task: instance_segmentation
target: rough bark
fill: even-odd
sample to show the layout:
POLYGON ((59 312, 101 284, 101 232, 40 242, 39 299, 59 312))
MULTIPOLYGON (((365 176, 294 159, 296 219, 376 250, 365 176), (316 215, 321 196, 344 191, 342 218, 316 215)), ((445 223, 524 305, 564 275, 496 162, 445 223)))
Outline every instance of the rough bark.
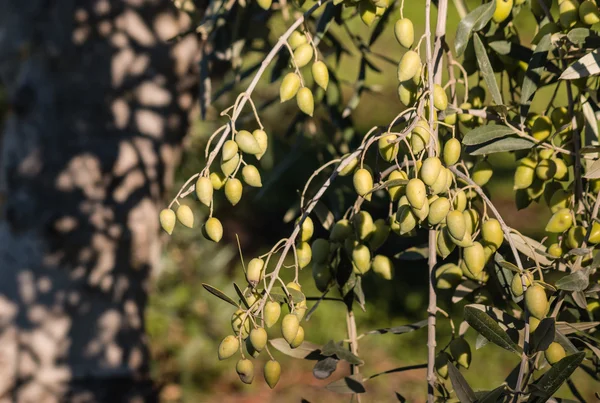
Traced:
POLYGON ((144 336, 144 313, 148 276, 160 256, 158 214, 178 159, 180 143, 188 127, 188 113, 195 102, 197 41, 192 35, 171 44, 164 41, 181 31, 187 22, 167 0, 5 0, 0 2, 0 78, 5 85, 10 109, 3 133, 0 160, 1 217, 0 222, 0 401, 46 402, 65 401, 152 401, 153 392, 148 376, 148 351, 144 336))

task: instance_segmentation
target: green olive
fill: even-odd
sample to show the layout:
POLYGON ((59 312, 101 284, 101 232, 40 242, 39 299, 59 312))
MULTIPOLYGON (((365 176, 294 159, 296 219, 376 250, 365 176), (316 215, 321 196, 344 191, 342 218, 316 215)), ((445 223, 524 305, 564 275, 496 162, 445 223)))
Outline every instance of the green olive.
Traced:
POLYGON ((174 229, 176 221, 176 213, 169 208, 161 210, 159 216, 160 224, 164 231, 171 235, 174 229))
POLYGON ((193 228, 194 220, 194 216, 192 211, 190 207, 186 205, 180 205, 177 210, 176 213, 177 220, 183 225, 189 228, 193 228))

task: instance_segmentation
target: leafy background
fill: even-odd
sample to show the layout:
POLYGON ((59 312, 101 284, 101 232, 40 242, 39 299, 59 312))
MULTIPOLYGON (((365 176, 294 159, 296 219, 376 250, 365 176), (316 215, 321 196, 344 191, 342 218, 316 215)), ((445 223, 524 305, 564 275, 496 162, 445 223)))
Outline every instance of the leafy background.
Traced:
MULTIPOLYGON (((253 386, 240 384, 232 361, 218 362, 216 352, 219 341, 231 332, 229 321, 234 308, 211 296, 200 285, 207 282, 234 296, 232 282, 244 283, 237 244, 238 237, 246 261, 261 253, 290 232, 301 189, 309 175, 328 158, 332 141, 342 142, 340 149, 352 146, 357 139, 350 133, 341 133, 329 127, 310 123, 292 124, 296 113, 295 105, 268 102, 277 96, 278 86, 264 79, 252 98, 260 105, 267 104, 259 113, 271 138, 270 149, 261 163, 264 185, 262 189, 245 192, 241 203, 233 209, 223 200, 216 199, 216 216, 222 220, 225 230, 225 240, 217 245, 204 241, 199 229, 177 231, 167 244, 160 269, 154 274, 150 303, 146 316, 153 359, 153 375, 162 388, 162 401, 229 402, 298 402, 303 398, 311 402, 348 401, 348 397, 324 390, 326 384, 347 374, 349 370, 342 363, 329 379, 320 382, 312 376, 312 362, 291 359, 275 352, 283 367, 282 378, 275 391, 271 391, 263 381, 259 364, 253 386)), ((426 265, 424 261, 397 261, 394 280, 386 281, 373 275, 366 276, 363 286, 367 298, 366 311, 356 313, 359 333, 377 328, 396 326, 421 320, 426 316, 426 265)), ((395 9, 383 33, 374 44, 370 60, 381 72, 367 69, 365 88, 358 105, 351 116, 359 135, 377 124, 386 124, 403 108, 397 97, 396 67, 376 55, 381 54, 398 62, 403 52, 392 34, 393 23, 399 16, 395 9)), ((425 328, 405 335, 368 335, 361 340, 359 353, 366 365, 360 370, 367 375, 406 365, 421 364, 426 361, 425 328)), ((490 159, 494 167, 494 176, 489 186, 493 201, 509 225, 530 236, 540 236, 549 216, 547 208, 534 203, 527 210, 517 211, 515 207, 511 171, 515 164, 513 156, 498 154, 490 159)), ((475 332, 470 330, 467 335, 474 353, 471 368, 463 373, 473 389, 490 389, 499 385, 518 362, 514 355, 489 344, 475 352, 475 332)), ((178 172, 177 186, 202 168, 204 148, 209 135, 217 126, 216 113, 231 104, 246 82, 220 97, 209 110, 207 120, 197 120, 189 137, 183 162, 178 172)), ((394 401, 396 391, 409 401, 424 401, 426 396, 425 369, 381 376, 368 382, 363 402, 394 401)), ((330 340, 345 339, 345 307, 337 302, 323 303, 305 326, 307 340, 323 344, 330 340)), ((342 103, 346 104, 353 95, 353 87, 359 73, 360 56, 341 27, 333 27, 334 31, 351 53, 343 55, 336 66, 331 56, 325 58, 335 69, 343 88, 342 103)), ((413 19, 417 36, 424 32, 424 0, 406 2, 404 16, 413 19)), ((531 13, 521 13, 515 20, 523 44, 528 44, 535 33, 535 22, 531 13)), ((334 213, 351 183, 343 177, 324 201, 334 213)), ((590 402, 598 388, 577 372, 573 379, 579 389, 590 402)), ((307 296, 318 296, 308 267, 301 274, 300 281, 307 296)), ((290 23, 274 17, 267 26, 274 41, 290 23)), ((353 33, 368 38, 371 30, 355 17, 348 25, 353 33)), ((440 317, 438 346, 443 346, 450 340, 449 323, 440 317)), ((449 305, 449 295, 441 294, 443 308, 461 316, 464 303, 449 305)), ((459 20, 454 7, 450 4, 448 29, 450 42, 459 20)), ((199 203, 192 203, 199 223, 207 213, 199 203)), ((249 53, 242 66, 250 66, 260 58, 260 53, 249 53)), ((562 397, 573 397, 565 385, 558 394, 562 397)), ((216 89, 230 78, 226 76, 221 83, 212 83, 216 89)), ((401 244, 394 244, 396 253, 403 249, 401 244)), ((538 110, 546 106, 540 103, 531 107, 538 110)), ((467 2, 470 10, 480 3, 467 2)), ((554 88, 541 89, 549 96, 554 88)), ((508 96, 508 88, 503 88, 503 96, 508 96)), ((565 94, 559 94, 559 100, 565 101, 565 94)), ((535 100, 548 99, 540 94, 535 100)), ((278 338, 277 330, 269 334, 278 338)), ((477 84, 473 75, 471 85, 477 84)))

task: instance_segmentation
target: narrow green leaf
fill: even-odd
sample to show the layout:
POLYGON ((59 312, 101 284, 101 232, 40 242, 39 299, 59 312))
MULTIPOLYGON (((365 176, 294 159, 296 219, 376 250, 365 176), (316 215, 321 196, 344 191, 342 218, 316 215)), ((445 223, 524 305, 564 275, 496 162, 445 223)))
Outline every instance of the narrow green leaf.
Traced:
POLYGON ((576 271, 562 278, 555 283, 557 289, 569 291, 583 291, 588 287, 589 283, 589 277, 590 273, 588 268, 576 271))
POLYGON ((547 266, 552 264, 552 261, 545 256, 546 252, 546 247, 542 244, 535 240, 526 236, 514 233, 511 233, 510 235, 518 251, 522 253, 535 261, 537 261, 540 265, 547 266))
POLYGON ((477 398, 474 392, 460 372, 452 362, 448 362, 449 376, 455 393, 457 397, 461 403, 474 403, 477 399, 477 398))
POLYGON ((352 353, 340 343, 337 343, 331 340, 321 348, 321 354, 324 356, 331 356, 335 355, 338 359, 344 360, 354 365, 362 365, 363 361, 358 357, 352 353))
POLYGON ((556 330, 560 332, 565 335, 573 333, 580 331, 584 331, 596 328, 600 323, 600 322, 588 322, 570 323, 561 321, 556 323, 556 330))
POLYGON ((532 56, 523 82, 520 102, 525 108, 521 107, 521 116, 524 118, 527 114, 529 106, 540 82, 542 73, 545 71, 545 65, 547 61, 549 52, 552 47, 551 34, 546 34, 539 42, 532 56))
POLYGON ((478 147, 469 147, 473 150, 468 150, 470 155, 480 155, 519 150, 529 149, 533 147, 535 143, 527 139, 513 136, 509 136, 486 144, 482 146, 478 147))
POLYGON ((364 382, 365 382, 376 377, 387 374, 402 372, 418 369, 422 369, 427 368, 427 364, 425 363, 423 364, 413 365, 409 366, 401 367, 388 370, 372 375, 365 379, 364 382))
POLYGON ((581 58, 574 63, 565 70, 560 77, 560 79, 565 80, 572 80, 583 77, 591 76, 595 75, 600 74, 600 48, 592 51, 581 58))
POLYGON ((383 328, 370 331, 364 334, 384 334, 388 333, 397 334, 402 334, 414 331, 422 328, 427 325, 427 318, 418 322, 411 324, 394 327, 388 328, 383 328))
POLYGON ((305 341, 299 346, 293 349, 291 348, 289 344, 285 339, 281 338, 277 338, 275 339, 270 339, 269 342, 273 347, 282 353, 295 358, 311 360, 320 360, 325 357, 320 353, 321 346, 315 344, 310 342, 305 341))
POLYGON ((234 287, 235 290, 246 309, 249 309, 250 307, 242 291, 236 283, 233 283, 234 287))
POLYGON ((329 377, 337 368, 338 359, 334 357, 325 357, 318 361, 313 368, 313 374, 315 378, 320 379, 325 379, 329 377))
POLYGON ((517 266, 507 261, 501 261, 497 263, 504 268, 517 273, 520 273, 521 271, 517 266))
POLYGON ((530 349, 530 355, 536 352, 546 350, 555 339, 555 322, 554 318, 544 318, 539 324, 535 331, 531 334, 530 349))
POLYGON ((514 134, 513 129, 503 125, 486 125, 477 128, 468 132, 464 137, 462 141, 464 145, 470 146, 471 145, 476 145, 488 142, 497 139, 502 138, 514 134))
POLYGON ((496 403, 503 400, 499 399, 504 393, 506 388, 505 384, 500 386, 488 392, 477 392, 478 398, 477 403, 496 403))
POLYGON ((468 14, 465 18, 461 20, 458 26, 455 41, 456 56, 460 58, 467 46, 471 32, 481 30, 491 19, 495 10, 495 0, 478 7, 468 14))
POLYGON ((347 376, 337 381, 332 382, 325 387, 328 390, 336 393, 345 394, 365 393, 366 390, 362 382, 362 378, 360 374, 355 374, 357 375, 347 376))
POLYGON ((535 389, 537 389, 533 394, 539 397, 539 401, 544 402, 552 396, 560 387, 573 373, 582 362, 585 357, 585 352, 580 352, 568 356, 564 358, 557 363, 553 365, 549 371, 545 373, 535 385, 535 389))
POLYGON ((484 45, 479 37, 476 33, 473 35, 474 47, 479 67, 482 74, 493 99, 497 105, 502 105, 503 103, 501 95, 492 66, 489 59, 484 45))
POLYGON ((202 283, 202 285, 207 291, 226 302, 227 302, 232 305, 239 308, 239 305, 235 303, 235 301, 218 289, 208 284, 204 283, 202 283))
POLYGON ((507 334, 498 324, 495 320, 491 318, 488 314, 470 306, 465 306, 464 311, 464 317, 467 323, 479 333, 481 334, 491 342, 509 351, 520 354, 520 349, 510 338, 507 334))

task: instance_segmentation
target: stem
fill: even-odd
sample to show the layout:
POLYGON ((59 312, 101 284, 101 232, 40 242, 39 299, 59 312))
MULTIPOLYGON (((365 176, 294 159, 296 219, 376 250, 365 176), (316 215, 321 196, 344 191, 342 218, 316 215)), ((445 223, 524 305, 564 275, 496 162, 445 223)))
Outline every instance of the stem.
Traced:
MULTIPOLYGON (((346 318, 348 331, 348 335, 351 353, 358 357, 358 346, 356 325, 355 318, 354 314, 351 308, 348 308, 346 318)), ((358 365, 351 364, 351 372, 353 376, 359 374, 359 369, 358 365)), ((358 403, 361 401, 360 394, 354 394, 358 403)))

